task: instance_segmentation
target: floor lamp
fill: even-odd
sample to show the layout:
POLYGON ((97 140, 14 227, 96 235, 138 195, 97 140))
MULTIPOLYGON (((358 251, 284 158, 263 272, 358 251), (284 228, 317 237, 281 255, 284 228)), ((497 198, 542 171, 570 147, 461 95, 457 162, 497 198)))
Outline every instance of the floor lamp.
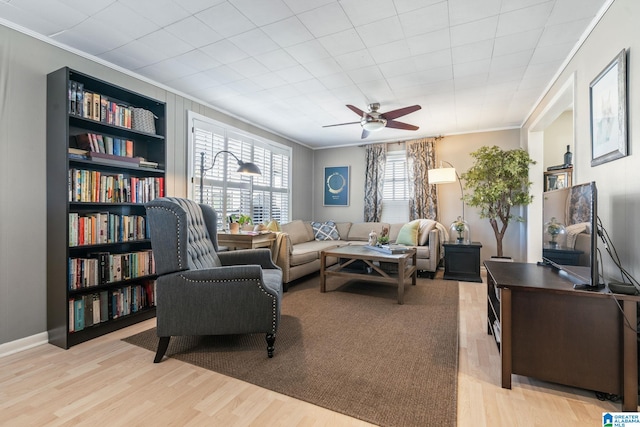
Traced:
POLYGON ((429 184, 437 184, 452 183, 458 181, 460 187, 462 203, 462 219, 464 220, 465 216, 464 211, 464 195, 463 188, 460 177, 457 172, 455 168, 452 164, 446 161, 440 161, 440 167, 438 168, 428 170, 428 178, 429 184), (450 166, 446 168, 441 166, 443 162, 450 166))
POLYGON ((460 186, 462 205, 462 216, 452 224, 452 230, 455 230, 458 234, 458 242, 470 239, 469 227, 465 220, 464 195, 462 183, 460 177, 455 168, 452 164, 446 161, 440 161, 440 167, 438 168, 428 170, 428 178, 429 184, 437 184, 452 183, 457 180, 460 186), (442 167, 442 163, 445 163, 451 167, 442 167))
POLYGON ((237 172, 241 174, 254 176, 261 175, 261 171, 254 163, 250 162, 244 162, 239 159, 236 155, 231 152, 226 150, 219 151, 214 157, 212 164, 207 168, 204 167, 204 161, 205 153, 203 152, 200 153, 201 158, 200 169, 200 203, 203 203, 203 191, 204 173, 214 167, 217 157, 222 153, 226 153, 232 155, 236 160, 239 166, 237 172))

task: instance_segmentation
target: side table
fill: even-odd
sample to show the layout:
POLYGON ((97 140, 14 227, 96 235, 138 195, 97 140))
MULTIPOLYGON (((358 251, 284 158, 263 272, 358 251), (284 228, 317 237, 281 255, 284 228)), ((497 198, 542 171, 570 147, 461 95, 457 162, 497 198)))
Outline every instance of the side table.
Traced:
POLYGON ((458 243, 454 241, 444 242, 444 260, 445 266, 444 279, 471 282, 483 282, 480 273, 480 249, 483 245, 478 242, 462 243, 458 243))
POLYGON ((582 251, 564 247, 550 247, 546 245, 543 248, 543 257, 561 265, 579 265, 579 261, 580 257, 584 252, 582 251))
POLYGON ((246 232, 242 232, 238 233, 218 233, 218 244, 221 246, 226 246, 232 249, 246 249, 267 248, 271 248, 276 238, 275 233, 269 232, 264 233, 246 232))

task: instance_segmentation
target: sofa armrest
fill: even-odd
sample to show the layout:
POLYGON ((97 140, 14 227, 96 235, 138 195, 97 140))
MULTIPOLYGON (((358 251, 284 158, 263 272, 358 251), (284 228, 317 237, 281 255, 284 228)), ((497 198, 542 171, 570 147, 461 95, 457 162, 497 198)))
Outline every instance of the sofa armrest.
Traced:
POLYGON ((436 227, 429 232, 428 242, 429 250, 429 254, 428 271, 435 272, 437 269, 441 256, 440 250, 441 246, 439 236, 439 232, 436 227))
POLYGON ((277 244, 275 245, 275 249, 277 252, 275 255, 275 264, 282 270, 283 282, 287 284, 290 280, 290 270, 291 254, 293 249, 293 245, 290 238, 289 234, 285 232, 281 232, 277 237, 277 244))

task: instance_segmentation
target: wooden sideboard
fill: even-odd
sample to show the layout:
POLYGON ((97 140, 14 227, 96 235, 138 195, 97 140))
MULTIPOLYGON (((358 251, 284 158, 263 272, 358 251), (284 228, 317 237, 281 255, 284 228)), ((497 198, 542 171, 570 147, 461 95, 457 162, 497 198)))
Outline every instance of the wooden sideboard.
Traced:
POLYGON ((494 335, 501 355, 501 380, 503 388, 511 388, 511 374, 517 374, 552 382, 600 392, 623 396, 622 410, 627 411, 638 411, 637 307, 640 297, 610 293, 606 290, 593 291, 575 290, 572 283, 551 267, 525 263, 510 263, 484 261, 487 272, 488 308, 488 333, 494 335))

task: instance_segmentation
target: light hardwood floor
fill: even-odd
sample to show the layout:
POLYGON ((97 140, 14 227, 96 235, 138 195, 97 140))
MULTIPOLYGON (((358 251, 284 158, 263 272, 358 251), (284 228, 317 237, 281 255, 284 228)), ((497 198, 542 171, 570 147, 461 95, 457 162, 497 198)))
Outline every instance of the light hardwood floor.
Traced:
MULTIPOLYGON (((50 345, 44 345, 5 357, 0 359, 0 426, 7 426, 126 426, 366 426, 370 424, 228 377, 172 359, 165 359, 161 364, 152 364, 153 353, 123 342, 122 338, 154 326, 154 319, 65 350, 50 345)), ((597 400, 592 392, 549 384, 514 375, 512 390, 502 389, 499 384, 499 354, 492 337, 486 334, 486 289, 484 284, 460 282, 460 315, 457 425, 462 427, 503 426, 601 426, 602 411, 620 411, 620 404, 597 400)))

